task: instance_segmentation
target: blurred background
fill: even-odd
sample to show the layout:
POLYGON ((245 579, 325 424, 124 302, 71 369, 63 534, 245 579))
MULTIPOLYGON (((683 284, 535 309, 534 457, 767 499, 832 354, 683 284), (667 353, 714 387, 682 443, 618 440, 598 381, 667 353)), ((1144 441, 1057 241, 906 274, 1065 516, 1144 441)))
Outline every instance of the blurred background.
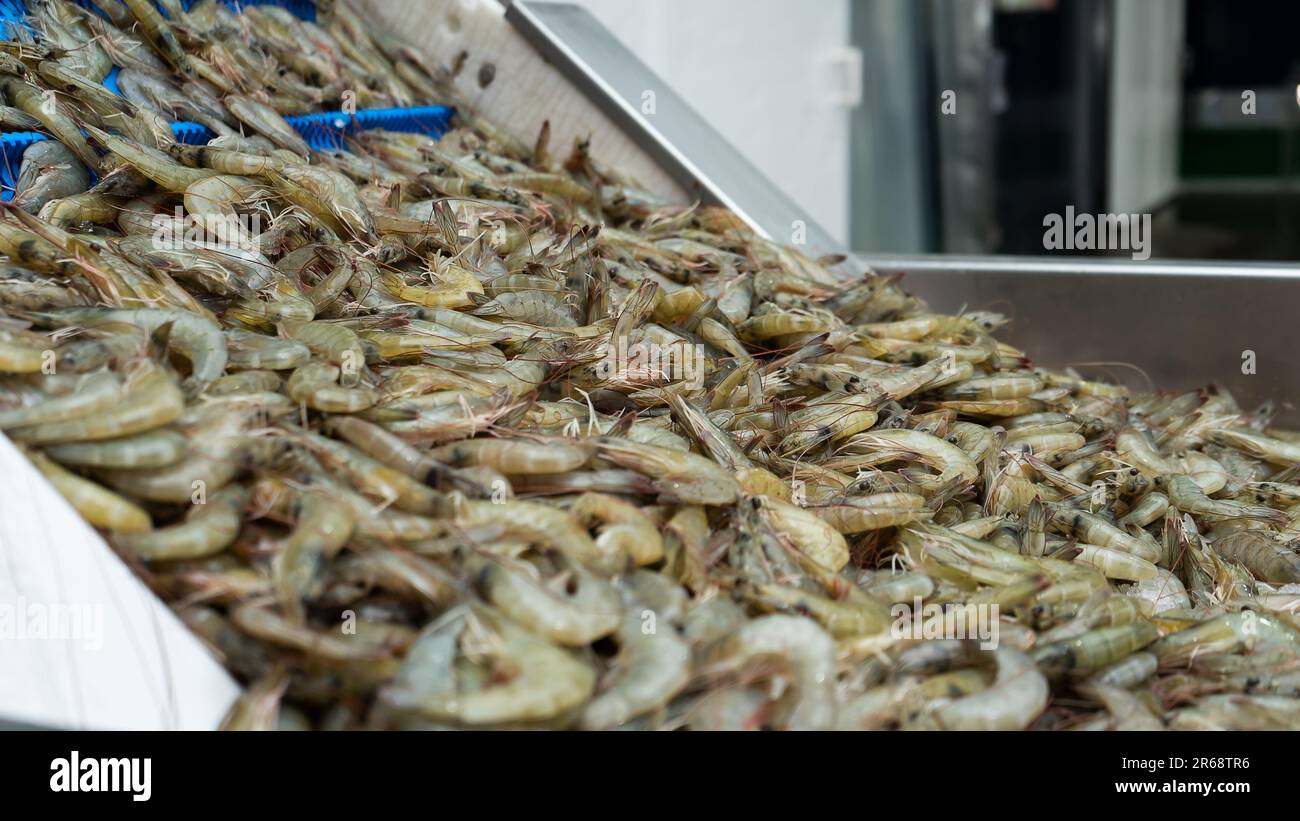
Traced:
POLYGON ((574 0, 591 12, 831 234, 863 253, 1043 254, 1043 217, 1054 212, 1152 214, 1152 257, 1300 261, 1300 243, 1293 228, 1300 213, 1300 54, 1293 42, 1300 25, 1300 2, 1223 0, 858 0, 748 0, 743 5, 721 0, 574 0))

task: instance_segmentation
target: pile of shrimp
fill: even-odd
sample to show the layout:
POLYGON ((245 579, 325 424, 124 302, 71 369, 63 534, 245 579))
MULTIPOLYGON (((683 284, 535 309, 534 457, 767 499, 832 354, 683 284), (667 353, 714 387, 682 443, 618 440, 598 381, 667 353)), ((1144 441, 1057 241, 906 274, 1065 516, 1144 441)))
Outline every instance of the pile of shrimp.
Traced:
POLYGON ((1271 407, 1245 411, 1223 390, 1132 396, 1124 387, 1042 367, 994 335, 1006 319, 990 312, 936 313, 890 278, 764 239, 725 209, 665 203, 593 156, 586 141, 553 158, 546 128, 530 146, 485 122, 445 87, 453 72, 370 35, 346 3, 322 5, 319 26, 256 5, 238 16, 210 0, 160 16, 146 0, 95 0, 102 17, 65 2, 32 2, 35 39, 0 46, 1 120, 51 136, 25 155, 15 198, 0 217, 0 429, 247 687, 225 721, 226 728, 1172 729, 1300 727, 1300 480, 1300 433, 1274 427, 1271 407), (311 152, 281 115, 332 100, 349 89, 372 101, 457 103, 453 130, 441 138, 367 130, 334 153, 311 152), (202 147, 172 143, 167 117, 200 118, 218 136, 202 147), (95 86, 111 62, 124 66, 121 98, 95 86), (198 239, 162 229, 210 228, 198 239), (257 216, 255 243, 239 228, 257 216))

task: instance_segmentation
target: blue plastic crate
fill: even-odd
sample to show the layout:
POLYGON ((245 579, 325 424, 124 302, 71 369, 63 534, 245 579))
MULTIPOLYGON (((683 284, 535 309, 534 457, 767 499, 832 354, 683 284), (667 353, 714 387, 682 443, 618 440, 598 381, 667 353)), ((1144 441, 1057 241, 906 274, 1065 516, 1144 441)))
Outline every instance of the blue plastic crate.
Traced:
POLYGON ((21 158, 26 149, 37 142, 49 139, 45 135, 33 132, 0 133, 0 181, 4 185, 0 192, 0 200, 7 202, 13 199, 17 180, 21 165, 21 158))
POLYGON ((0 39, 12 39, 18 36, 15 28, 31 30, 25 20, 27 9, 25 0, 0 0, 0 39))
MULTIPOLYGON (((224 4, 233 10, 238 11, 241 6, 268 5, 276 5, 286 9, 300 18, 312 22, 316 22, 316 9, 312 0, 242 0, 221 0, 224 4)), ((102 14, 91 0, 74 0, 80 6, 102 14)), ((0 0, 5 3, 25 7, 24 0, 0 0)), ((190 7, 197 0, 181 0, 182 7, 188 11, 190 7)), ((164 17, 168 16, 166 10, 155 0, 155 4, 164 17)))
MULTIPOLYGON (((21 160, 26 149, 37 142, 50 139, 47 135, 37 132, 11 132, 0 134, 0 201, 8 201, 12 199, 21 165, 21 160)), ((202 145, 209 141, 213 134, 206 128, 198 123, 184 122, 175 122, 170 124, 174 138, 181 143, 202 145)), ((97 174, 91 169, 92 184, 97 181, 97 174)))
POLYGON ((449 129, 453 110, 445 106, 422 106, 416 107, 360 110, 351 115, 341 112, 327 112, 293 116, 285 118, 314 150, 336 151, 346 147, 347 137, 361 131, 375 128, 425 134, 436 138, 441 136, 449 129))
MULTIPOLYGON (((317 17, 315 4, 310 0, 242 0, 221 0, 224 4, 236 11, 242 6, 273 5, 282 7, 301 19, 311 22, 316 22, 317 17)), ((191 0, 183 0, 184 7, 188 10, 191 0)))
POLYGON ((205 145, 214 135, 207 127, 195 122, 179 121, 169 124, 176 142, 193 145, 205 145))

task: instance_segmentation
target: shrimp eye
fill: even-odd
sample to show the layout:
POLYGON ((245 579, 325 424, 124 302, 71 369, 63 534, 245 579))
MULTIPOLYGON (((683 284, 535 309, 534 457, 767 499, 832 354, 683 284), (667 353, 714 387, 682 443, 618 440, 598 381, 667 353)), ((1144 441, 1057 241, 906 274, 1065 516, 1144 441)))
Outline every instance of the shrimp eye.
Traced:
POLYGON ((1130 469, 1130 475, 1134 476, 1138 475, 1139 471, 1135 468, 1131 468, 1133 469, 1130 469))

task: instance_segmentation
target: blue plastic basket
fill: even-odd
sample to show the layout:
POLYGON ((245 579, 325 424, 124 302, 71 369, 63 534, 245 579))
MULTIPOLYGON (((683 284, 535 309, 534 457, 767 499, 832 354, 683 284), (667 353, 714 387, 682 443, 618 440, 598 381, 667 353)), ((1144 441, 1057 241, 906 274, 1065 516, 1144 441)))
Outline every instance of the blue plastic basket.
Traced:
MULTIPOLYGON (((12 132, 0 134, 0 185, 0 201, 8 201, 12 199, 21 165, 21 159, 27 148, 39 141, 50 139, 47 135, 37 132, 12 132)), ((197 123, 185 122, 175 122, 170 124, 174 138, 181 143, 201 145, 209 141, 212 135, 207 128, 197 123)), ((92 184, 97 181, 97 176, 91 168, 92 184)))
POLYGON ((360 110, 351 115, 341 112, 327 112, 293 116, 285 118, 314 150, 335 151, 346 148, 347 137, 364 130, 382 128, 387 130, 425 134, 437 138, 442 136, 449 128, 453 110, 445 106, 423 106, 417 107, 360 110))
MULTIPOLYGON (((242 0, 221 0, 225 5, 233 10, 238 11, 241 6, 268 5, 276 5, 284 8, 300 18, 312 22, 316 22, 316 9, 312 0, 242 0)), ((74 0, 80 6, 102 14, 91 0, 74 0)), ((25 8, 25 0, 0 0, 2 2, 25 8)), ((190 7, 196 0, 181 0, 182 7, 188 11, 190 7)), ((167 16, 166 10, 154 0, 163 16, 167 16)))
MULTIPOLYGON (((314 150, 333 151, 346 149, 348 137, 364 130, 376 128, 441 137, 450 127, 453 108, 436 106, 360 110, 350 115, 341 111, 292 116, 285 119, 314 150)), ((0 178, 3 182, 0 198, 6 201, 12 198, 23 152, 32 144, 49 137, 37 132, 0 133, 0 178)), ((236 12, 241 6, 277 5, 306 20, 316 20, 315 4, 310 0, 221 0, 236 12)), ((178 142, 196 145, 206 144, 215 134, 198 122, 171 122, 172 133, 178 142)), ((26 0, 0 0, 0 30, 9 25, 25 26, 26 0)), ((104 79, 105 87, 120 95, 117 79, 120 70, 116 65, 104 79)), ((101 13, 90 0, 75 0, 82 6, 101 13)), ((183 6, 188 9, 193 0, 182 0, 183 6)))
POLYGON ((0 133, 0 181, 4 185, 0 192, 0 200, 7 202, 13 199, 23 153, 33 144, 48 139, 45 135, 33 132, 0 133))
POLYGON ((1 39, 12 39, 18 36, 15 29, 20 28, 30 30, 25 18, 27 11, 25 0, 0 0, 0 35, 4 35, 1 39))

